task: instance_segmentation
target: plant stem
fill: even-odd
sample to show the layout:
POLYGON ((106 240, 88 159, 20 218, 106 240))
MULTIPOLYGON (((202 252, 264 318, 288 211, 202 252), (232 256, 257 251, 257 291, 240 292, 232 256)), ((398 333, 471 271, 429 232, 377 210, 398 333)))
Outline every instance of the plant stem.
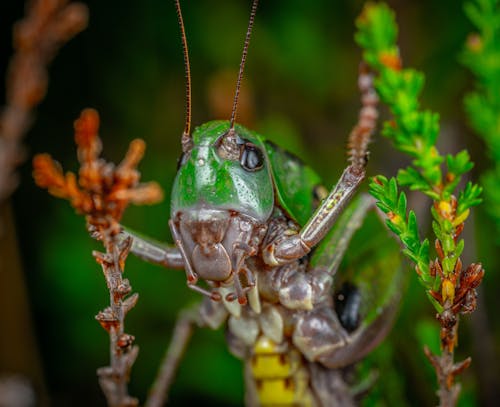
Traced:
POLYGON ((141 204, 152 204, 162 199, 162 190, 155 182, 140 184, 140 174, 136 167, 144 155, 145 143, 141 140, 135 140, 131 142, 129 149, 121 163, 117 167, 99 157, 102 149, 102 142, 98 135, 99 125, 99 115, 94 109, 85 109, 79 119, 75 121, 75 140, 78 147, 77 153, 80 163, 78 178, 72 173, 63 174, 61 167, 47 154, 38 155, 33 159, 35 181, 40 186, 48 189, 50 193, 69 200, 72 206, 80 213, 86 215, 87 227, 93 237, 103 242, 106 252, 93 252, 96 261, 102 266, 110 297, 110 305, 95 317, 110 336, 110 366, 98 369, 99 381, 110 407, 129 407, 138 405, 138 401, 128 395, 127 385, 131 368, 138 354, 138 346, 133 346, 134 336, 125 333, 124 320, 128 311, 134 307, 138 299, 138 294, 127 295, 132 291, 128 280, 122 278, 125 262, 132 244, 132 237, 124 239, 118 237, 121 231, 120 221, 126 208, 130 203, 141 204))
POLYGON ((454 314, 451 309, 451 301, 447 301, 445 310, 436 316, 441 325, 441 355, 435 355, 426 347, 424 347, 424 352, 434 367, 436 372, 439 387, 437 391, 440 407, 454 407, 457 403, 461 387, 459 383, 455 383, 455 377, 462 373, 471 363, 471 358, 469 357, 455 365, 454 358, 454 349, 458 341, 458 331, 459 319, 458 315, 454 314))
POLYGON ((132 346, 134 337, 125 333, 124 321, 127 313, 136 303, 138 296, 134 294, 126 299, 123 298, 132 290, 127 280, 122 279, 123 265, 131 244, 131 239, 126 240, 119 245, 115 226, 112 221, 109 226, 100 232, 106 249, 106 253, 93 253, 97 261, 102 265, 110 297, 110 306, 95 317, 109 333, 110 343, 110 366, 98 369, 99 382, 110 407, 130 407, 138 405, 138 400, 128 395, 127 384, 129 380, 130 370, 138 354, 138 346, 132 346))

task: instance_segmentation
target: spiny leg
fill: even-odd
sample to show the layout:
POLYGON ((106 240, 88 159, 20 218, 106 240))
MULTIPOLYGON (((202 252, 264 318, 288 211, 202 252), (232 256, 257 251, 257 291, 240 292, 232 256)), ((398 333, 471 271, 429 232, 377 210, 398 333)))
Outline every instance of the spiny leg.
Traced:
POLYGON ((152 239, 142 236, 133 231, 124 228, 121 234, 125 239, 130 236, 132 239, 132 243, 131 252, 138 257, 148 262, 168 268, 183 269, 185 266, 182 256, 177 247, 164 243, 157 242, 152 239))
MULTIPOLYGON (((132 243, 130 248, 130 252, 142 259, 148 262, 162 266, 166 268, 181 269, 185 267, 184 261, 179 250, 175 246, 159 242, 151 238, 142 235, 120 225, 121 231, 118 236, 119 244, 121 244, 130 239, 132 243)), ((102 237, 95 227, 89 224, 88 229, 91 237, 99 241, 103 238, 102 237)))
POLYGON ((360 66, 359 85, 361 92, 362 107, 359 114, 358 122, 351 132, 348 142, 348 151, 350 164, 344 171, 338 183, 298 234, 274 242, 265 248, 264 257, 267 264, 275 266, 285 264, 302 257, 308 253, 315 245, 321 241, 328 232, 365 177, 365 169, 367 162, 368 151, 367 149, 371 136, 374 131, 378 114, 376 107, 378 100, 377 95, 373 88, 373 78, 366 70, 364 66, 360 66))
POLYGON ((175 377, 178 367, 185 352, 189 341, 194 330, 195 325, 199 324, 199 312, 198 307, 195 309, 186 310, 180 314, 175 326, 173 336, 166 353, 162 361, 156 378, 149 393, 148 399, 145 404, 146 407, 160 407, 164 405, 167 400, 169 389, 175 377))
MULTIPOLYGON (((181 250, 174 246, 166 244, 162 244, 151 239, 139 235, 127 229, 123 229, 120 234, 121 242, 125 242, 130 239, 131 243, 130 252, 143 260, 169 268, 178 269, 186 269, 187 274, 195 276, 192 284, 188 278, 188 284, 189 288, 210 298, 215 301, 221 301, 220 294, 216 291, 209 291, 201 287, 195 285, 197 278, 185 256, 181 250)), ((174 234, 174 238, 179 238, 178 234, 174 234)), ((179 246, 182 250, 184 246, 179 246)))

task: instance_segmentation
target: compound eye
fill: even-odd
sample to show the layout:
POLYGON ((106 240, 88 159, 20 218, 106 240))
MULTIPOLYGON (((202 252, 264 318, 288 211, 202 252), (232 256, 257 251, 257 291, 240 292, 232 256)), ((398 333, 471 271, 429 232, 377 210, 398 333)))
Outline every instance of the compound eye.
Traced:
POLYGON ((240 158, 240 163, 243 168, 248 171, 255 171, 259 170, 263 167, 264 163, 264 156, 262 152, 258 147, 251 143, 247 142, 244 146, 240 158))

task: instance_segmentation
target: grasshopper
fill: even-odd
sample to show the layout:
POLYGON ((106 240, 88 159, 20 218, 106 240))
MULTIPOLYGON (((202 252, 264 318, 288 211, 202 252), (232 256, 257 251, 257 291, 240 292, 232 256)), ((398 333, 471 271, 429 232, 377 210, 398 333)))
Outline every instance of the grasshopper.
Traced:
MULTIPOLYGON (((357 397, 350 389, 345 369, 365 357, 387 334, 396 314, 402 279, 394 240, 385 245, 386 231, 378 222, 373 200, 365 195, 353 198, 365 177, 369 142, 376 125, 378 100, 370 73, 362 67, 359 77, 362 105, 357 123, 348 138, 348 163, 335 186, 329 191, 321 185, 320 176, 298 159, 260 135, 236 123, 239 93, 258 1, 253 0, 230 119, 225 121, 211 121, 191 131, 191 83, 188 47, 179 0, 176 1, 186 73, 186 120, 181 139, 182 151, 172 192, 169 226, 175 245, 160 244, 125 229, 120 233, 133 253, 144 260, 172 269, 185 270, 188 288, 205 296, 200 305, 181 314, 176 326, 173 339, 152 394, 166 394, 194 326, 217 328, 225 325, 229 350, 244 361, 246 394, 245 401, 247 406, 354 406, 357 397), (362 261, 349 260, 350 274, 338 273, 341 264, 349 254, 347 250, 354 238, 353 249, 362 261), (356 232, 367 218, 367 222, 376 221, 368 240, 356 241, 356 232), (370 242, 376 242, 376 255, 370 242)), ((149 402, 149 406, 162 405, 161 396, 149 402)))
MULTIPOLYGON (((142 259, 173 269, 185 269, 188 288, 206 296, 196 309, 183 313, 177 327, 198 325, 215 329, 225 325, 230 351, 245 362, 246 405, 251 406, 314 406, 352 405, 356 402, 344 379, 342 369, 359 361, 383 339, 391 326, 397 309, 401 282, 397 263, 383 266, 374 261, 341 286, 342 278, 336 274, 352 237, 374 206, 372 199, 363 195, 347 206, 364 179, 368 153, 367 147, 376 124, 378 98, 373 88, 371 74, 361 69, 359 79, 362 101, 359 121, 349 136, 349 162, 335 186, 328 193, 312 169, 293 156, 256 133, 236 124, 239 91, 258 1, 253 1, 230 121, 211 121, 191 131, 191 90, 188 48, 180 4, 175 0, 182 39, 186 72, 186 123, 181 139, 182 153, 172 191, 169 226, 176 245, 160 245, 125 230, 124 237, 133 237, 132 252, 142 259), (338 290, 333 292, 334 278, 338 290)), ((172 348, 180 350, 167 357, 166 370, 174 371, 187 344, 187 336, 180 339, 174 336, 172 348)))

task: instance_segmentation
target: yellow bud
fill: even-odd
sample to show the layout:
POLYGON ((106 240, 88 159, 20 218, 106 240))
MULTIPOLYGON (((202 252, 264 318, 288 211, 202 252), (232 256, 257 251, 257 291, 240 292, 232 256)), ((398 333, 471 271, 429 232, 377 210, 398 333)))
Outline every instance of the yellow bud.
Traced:
POLYGON ((448 298, 453 304, 455 292, 455 286, 449 279, 445 279, 442 284, 442 296, 443 302, 444 304, 448 298))
POLYGON ((448 215, 451 213, 452 209, 452 208, 451 204, 447 201, 440 201, 438 205, 440 210, 444 215, 448 215))
POLYGON ((468 36, 466 44, 468 49, 473 52, 477 53, 481 52, 484 46, 483 42, 481 38, 478 34, 474 33, 475 34, 471 34, 468 36))
POLYGON ((470 211, 471 210, 467 209, 454 219, 452 224, 456 227, 457 226, 465 221, 469 215, 470 211))
POLYGON ((394 224, 401 224, 402 220, 402 218, 398 215, 392 212, 389 212, 387 215, 390 221, 394 224))

